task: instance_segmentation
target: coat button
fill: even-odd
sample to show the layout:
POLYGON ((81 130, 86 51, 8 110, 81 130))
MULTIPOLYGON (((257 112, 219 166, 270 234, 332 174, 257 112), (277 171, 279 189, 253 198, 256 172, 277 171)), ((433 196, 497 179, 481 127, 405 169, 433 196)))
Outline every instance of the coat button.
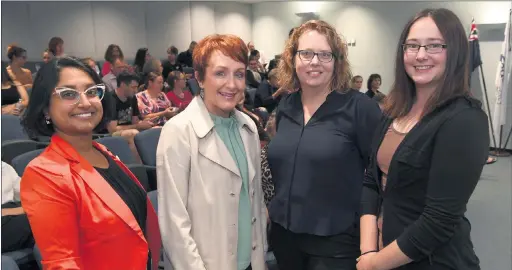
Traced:
POLYGON ((252 190, 251 193, 251 197, 254 197, 255 191, 256 190, 252 190))
POLYGON ((233 198, 235 195, 235 193, 234 192, 230 192, 230 194, 233 198))
POLYGON ((256 250, 257 246, 255 245, 253 245, 252 248, 252 250, 256 250))
POLYGON ((252 219, 252 223, 253 225, 256 221, 256 218, 254 216, 252 219))

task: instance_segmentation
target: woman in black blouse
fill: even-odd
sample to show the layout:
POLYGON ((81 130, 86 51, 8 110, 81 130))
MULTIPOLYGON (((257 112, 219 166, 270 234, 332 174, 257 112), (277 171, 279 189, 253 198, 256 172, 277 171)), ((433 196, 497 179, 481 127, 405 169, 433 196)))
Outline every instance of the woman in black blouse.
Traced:
POLYGON ((454 13, 446 9, 425 9, 409 21, 402 32, 397 50, 394 87, 388 96, 384 108, 386 117, 378 129, 373 146, 362 195, 361 238, 361 254, 357 270, 386 270, 390 269, 413 270, 479 270, 480 266, 470 238, 470 224, 464 215, 468 201, 479 179, 488 154, 489 137, 487 116, 481 108, 481 103, 470 97, 468 82, 468 40, 462 24, 454 13))
POLYGON ((355 269, 356 259, 359 255, 359 205, 363 176, 373 132, 382 115, 377 103, 357 91, 348 89, 351 77, 346 48, 340 36, 332 26, 323 21, 312 20, 305 23, 295 30, 287 43, 279 65, 279 84, 285 89, 300 89, 282 99, 276 112, 277 133, 268 146, 268 159, 275 188, 275 196, 271 199, 269 211, 272 227, 270 238, 280 270, 355 269))
POLYGON ((373 98, 376 94, 380 93, 382 94, 379 90, 380 87, 382 82, 381 76, 378 74, 371 74, 368 79, 367 82, 367 92, 365 93, 368 97, 373 98))

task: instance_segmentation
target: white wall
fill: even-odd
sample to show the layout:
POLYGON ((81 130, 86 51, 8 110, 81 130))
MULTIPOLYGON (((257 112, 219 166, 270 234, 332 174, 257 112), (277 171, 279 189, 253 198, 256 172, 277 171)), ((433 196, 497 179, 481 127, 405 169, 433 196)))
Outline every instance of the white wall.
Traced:
MULTIPOLYGON (((301 19, 294 13, 305 12, 316 12, 320 18, 335 26, 338 32, 347 39, 356 39, 356 47, 349 47, 348 58, 352 67, 353 74, 363 75, 364 81, 364 89, 366 89, 366 80, 371 73, 379 73, 383 80, 381 90, 385 93, 389 92, 392 84, 394 73, 394 61, 398 39, 403 28, 409 19, 422 9, 429 7, 434 8, 444 7, 454 11, 459 17, 469 33, 471 18, 475 18, 477 24, 494 24, 505 23, 508 18, 508 11, 511 7, 511 1, 461 2, 369 2, 363 1, 349 2, 305 1, 295 2, 266 2, 253 4, 253 39, 257 48, 262 50, 268 55, 274 55, 282 52, 289 30, 293 27, 300 25, 301 19)), ((481 40, 480 44, 483 67, 491 111, 493 114, 496 68, 498 63, 502 41, 489 41, 481 40)), ((480 76, 476 71, 472 86, 475 96, 482 99, 483 95, 480 76)), ((512 124, 512 95, 509 95, 508 110, 510 116, 506 127, 507 132, 512 124)), ((512 149, 512 140, 507 147, 512 149)))
POLYGON ((79 2, 37 2, 2 2, 1 16, 2 28, 2 60, 7 60, 5 51, 8 44, 15 42, 27 49, 28 60, 37 61, 41 59, 41 53, 47 46, 49 39, 54 36, 61 36, 65 42, 65 50, 67 54, 83 57, 90 56, 97 60, 102 60, 107 46, 112 43, 120 45, 127 59, 133 59, 138 48, 143 47, 148 47, 152 55, 161 58, 166 58, 166 50, 171 44, 176 46, 180 51, 187 49, 189 44, 193 39, 197 41, 209 34, 216 33, 226 33, 238 35, 245 40, 250 40, 252 34, 251 15, 251 5, 246 3, 226 2, 188 2, 183 1, 161 2, 101 2, 97 1, 79 2))

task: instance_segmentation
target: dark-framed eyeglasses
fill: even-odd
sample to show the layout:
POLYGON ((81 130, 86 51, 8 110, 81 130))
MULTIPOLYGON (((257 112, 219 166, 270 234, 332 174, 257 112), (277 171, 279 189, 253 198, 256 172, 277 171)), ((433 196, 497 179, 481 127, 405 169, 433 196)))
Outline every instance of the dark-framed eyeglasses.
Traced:
POLYGON ((56 87, 53 94, 58 95, 60 99, 69 105, 73 105, 77 104, 80 100, 83 93, 86 98, 87 98, 89 102, 99 102, 103 99, 105 92, 106 87, 103 83, 89 87, 85 91, 81 92, 71 88, 67 87, 56 87))
POLYGON ((424 45, 414 44, 404 44, 402 45, 404 52, 413 54, 414 53, 418 53, 422 46, 423 47, 424 47, 426 52, 430 54, 434 54, 441 53, 448 46, 445 44, 428 44, 424 45))
POLYGON ((335 55, 331 52, 316 52, 309 50, 298 50, 297 53, 300 59, 304 61, 312 61, 312 59, 317 55, 317 59, 321 62, 327 63, 332 61, 335 55))

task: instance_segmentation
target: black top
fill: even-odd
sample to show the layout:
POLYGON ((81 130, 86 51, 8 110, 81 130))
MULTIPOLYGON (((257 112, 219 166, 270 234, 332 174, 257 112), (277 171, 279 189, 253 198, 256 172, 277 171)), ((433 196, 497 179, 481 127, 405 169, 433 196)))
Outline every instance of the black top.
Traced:
POLYGON ((279 103, 280 99, 280 96, 275 99, 271 96, 279 89, 277 87, 273 87, 269 82, 268 80, 263 80, 259 86, 255 94, 254 106, 257 107, 262 107, 266 108, 269 114, 272 113, 279 103))
POLYGON ((166 81, 168 76, 170 72, 178 70, 178 71, 183 72, 182 66, 176 61, 176 62, 174 65, 170 63, 170 61, 169 60, 165 60, 162 64, 163 69, 162 73, 164 81, 166 81))
MULTIPOLYGON (((365 93, 368 97, 372 98, 374 97, 376 93, 375 92, 371 90, 367 90, 365 93)), ((381 94, 383 93, 377 90, 376 92, 380 94, 381 94)))
POLYGON ((108 169, 99 168, 95 167, 95 168, 111 186, 114 190, 122 199, 130 209, 133 215, 145 236, 146 229, 147 207, 147 195, 144 189, 141 187, 124 172, 110 156, 104 154, 108 161, 109 165, 108 169))
POLYGON ((305 233, 322 236, 334 235, 342 233, 359 224, 359 206, 364 172, 370 152, 371 139, 382 114, 376 102, 361 93, 350 89, 347 93, 331 92, 304 127, 303 109, 300 91, 290 94, 281 100, 276 113, 276 123, 277 133, 270 143, 268 149, 268 160, 275 188, 275 195, 270 204, 270 217, 272 221, 295 233, 305 233))
POLYGON ((1 93, 1 106, 13 104, 17 103, 19 100, 21 98, 16 86, 14 85, 13 85, 8 89, 2 89, 0 93, 1 93))
POLYGON ((381 172, 376 161, 377 151, 393 119, 384 119, 379 126, 372 147, 370 162, 364 182, 361 207, 362 214, 378 215, 383 205, 383 227, 382 235, 384 247, 396 240, 401 250, 415 262, 398 269, 461 269, 468 270, 479 269, 479 261, 474 252, 470 236, 470 224, 464 215, 467 203, 477 184, 488 155, 489 145, 489 133, 487 117, 480 107, 480 102, 466 97, 460 97, 451 100, 423 118, 405 137, 394 154, 390 164, 385 192, 381 190, 381 172))
POLYGON ((179 53, 177 60, 177 62, 183 66, 192 67, 193 67, 193 62, 192 53, 188 50, 179 53))
POLYGON ((132 117, 134 116, 138 117, 140 114, 136 97, 128 97, 124 102, 119 98, 115 92, 112 92, 112 96, 111 101, 113 114, 110 120, 112 121, 117 120, 117 125, 132 125, 132 117))

